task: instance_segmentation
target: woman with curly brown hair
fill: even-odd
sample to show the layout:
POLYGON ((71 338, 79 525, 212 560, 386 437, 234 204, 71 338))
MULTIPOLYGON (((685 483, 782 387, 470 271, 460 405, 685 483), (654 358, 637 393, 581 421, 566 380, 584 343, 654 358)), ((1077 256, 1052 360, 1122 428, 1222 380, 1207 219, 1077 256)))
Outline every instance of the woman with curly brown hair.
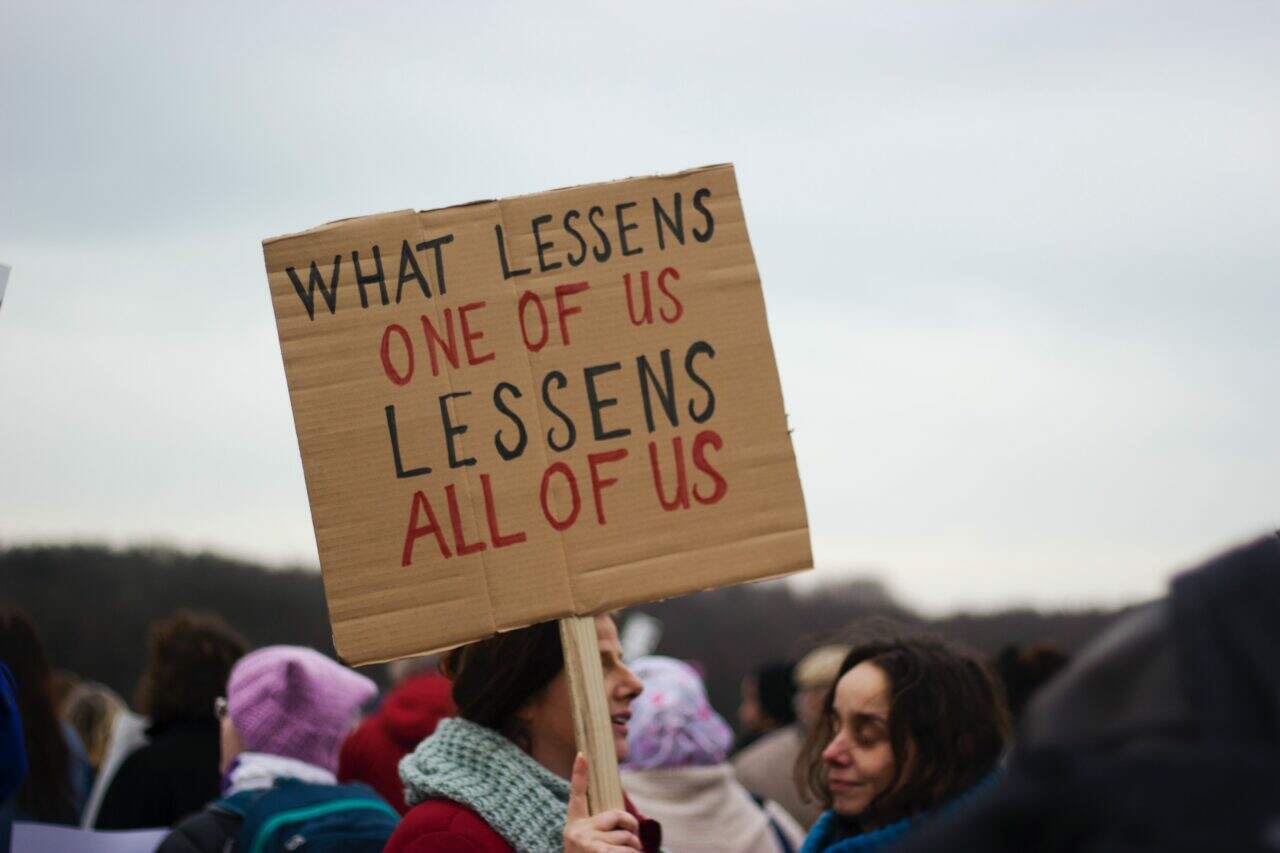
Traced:
POLYGON ((1004 701, 984 663, 931 638, 871 641, 855 647, 845 658, 824 703, 824 715, 811 734, 797 768, 798 782, 821 800, 827 809, 807 837, 802 853, 861 853, 883 849, 901 839, 917 821, 946 808, 992 775, 1002 755, 1009 727, 1004 701))
POLYGON ((149 718, 148 743, 123 761, 105 796, 95 826, 106 830, 171 826, 219 795, 219 724, 214 711, 215 701, 222 695, 232 666, 248 650, 245 641, 216 616, 179 610, 151 627, 148 643, 148 662, 138 688, 138 710, 149 718))

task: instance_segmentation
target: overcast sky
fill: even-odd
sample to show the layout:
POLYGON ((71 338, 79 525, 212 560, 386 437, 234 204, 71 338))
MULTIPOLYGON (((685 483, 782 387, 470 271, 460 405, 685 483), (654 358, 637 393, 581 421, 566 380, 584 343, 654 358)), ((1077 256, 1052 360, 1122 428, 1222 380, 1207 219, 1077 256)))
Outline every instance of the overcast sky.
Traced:
POLYGON ((725 161, 734 161, 761 276, 811 524, 818 579, 874 572, 908 602, 927 609, 1124 602, 1159 592, 1170 573, 1230 542, 1280 526, 1280 10, 1277 2, 653 3, 645 4, 6 2, 0 16, 0 261, 14 267, 0 317, 0 541, 158 541, 270 561, 315 563, 314 540, 261 253, 262 238, 365 212, 429 207, 725 161))

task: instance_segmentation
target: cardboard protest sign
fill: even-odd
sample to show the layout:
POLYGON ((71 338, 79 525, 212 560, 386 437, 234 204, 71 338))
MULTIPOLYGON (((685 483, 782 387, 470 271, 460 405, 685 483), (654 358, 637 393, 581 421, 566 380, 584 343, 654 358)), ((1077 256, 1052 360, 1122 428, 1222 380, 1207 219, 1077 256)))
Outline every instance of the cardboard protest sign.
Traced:
POLYGON ((795 571, 812 565, 807 522, 756 270, 732 165, 721 165, 665 176, 591 185, 423 212, 405 211, 346 220, 264 242, 264 251, 336 645, 346 662, 362 664, 441 649, 522 626, 795 571))

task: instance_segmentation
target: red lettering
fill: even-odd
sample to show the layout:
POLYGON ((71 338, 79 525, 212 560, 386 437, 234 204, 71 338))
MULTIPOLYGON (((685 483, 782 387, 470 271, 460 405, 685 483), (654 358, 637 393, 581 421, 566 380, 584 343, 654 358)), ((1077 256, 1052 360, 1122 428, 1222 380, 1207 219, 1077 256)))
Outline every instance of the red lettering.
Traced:
POLYGON ((558 285, 555 289, 555 294, 559 324, 564 345, 569 345, 570 341, 566 320, 567 316, 582 313, 582 306, 566 306, 565 297, 587 290, 589 286, 586 281, 558 285))
POLYGON ((411 380, 414 369, 414 358, 412 344, 408 332, 401 326, 397 324, 390 324, 384 331, 381 343, 380 355, 385 374, 396 385, 403 386, 411 380), (402 374, 395 370, 390 357, 390 351, 391 335, 393 331, 400 335, 408 358, 408 366, 406 371, 402 374))
POLYGON ((581 507, 581 499, 574 474, 567 464, 563 462, 556 462, 547 469, 542 478, 540 498, 544 515, 553 528, 559 531, 567 530, 577 520, 581 507), (552 514, 548 498, 549 494, 551 475, 558 471, 563 475, 569 487, 572 501, 572 508, 567 518, 558 520, 552 514))
POLYGON ((484 498, 488 525, 492 544, 495 549, 521 543, 527 540, 527 535, 523 531, 504 536, 499 530, 495 503, 490 476, 486 473, 480 476, 484 498))
POLYGON ((539 296, 531 291, 525 291, 520 298, 518 305, 518 311, 522 334, 526 348, 532 352, 537 352, 547 343, 549 336, 549 326, 546 311, 539 296), (540 316, 542 336, 535 345, 530 339, 526 322, 526 307, 531 302, 536 305, 540 316))
POLYGON ((625 448, 612 451, 589 454, 587 458, 589 466, 593 493, 598 523, 602 525, 606 524, 602 498, 602 492, 605 487, 618 483, 616 478, 599 478, 599 465, 608 462, 615 462, 623 459, 629 454, 625 448))
POLYGON ((658 288, 674 306, 674 313, 669 317, 665 309, 660 309, 659 313, 663 320, 669 324, 677 322, 683 314, 683 305, 666 286, 666 281, 668 277, 678 281, 680 277, 678 272, 675 268, 669 267, 664 269, 658 274, 657 284, 658 288))
POLYGON ((481 301, 461 306, 458 311, 458 317, 461 328, 464 345, 469 365, 477 365, 494 359, 496 354, 492 351, 482 356, 477 356, 473 348, 473 342, 478 341, 484 337, 483 332, 471 330, 467 315, 469 311, 485 307, 486 303, 481 301))
POLYGON ((448 507, 450 515, 456 551, 459 556, 464 556, 485 550, 486 544, 482 541, 467 543, 465 539, 459 505, 454 484, 448 484, 445 488, 448 507))
POLYGON ((695 467, 710 476, 715 484, 715 488, 711 495, 704 497, 699 493, 698 486, 694 485, 692 490, 694 498, 700 503, 707 505, 719 502, 724 496, 727 491, 728 485, 724 477, 706 460, 704 447, 709 444, 717 451, 723 447, 723 441, 716 431, 704 430, 695 437, 692 448, 692 456, 695 467))
POLYGON ((643 304, 643 312, 638 317, 635 308, 632 289, 632 276, 630 272, 624 274, 624 282, 628 311, 631 322, 635 325, 651 324, 653 320, 652 305, 648 269, 640 272, 643 304))
POLYGON ((437 345, 443 350, 445 357, 455 369, 460 367, 452 318, 451 308, 445 308, 443 312, 448 338, 447 344, 440 336, 427 315, 421 315, 421 321, 428 346, 433 377, 439 375, 439 367, 437 355, 437 345))
POLYGON ((666 511, 671 511, 682 508, 686 509, 690 506, 685 461, 683 455, 682 437, 677 436, 672 439, 672 446, 676 467, 676 491, 675 496, 670 502, 666 499, 662 481, 661 469, 658 459, 657 442, 649 442, 649 454, 655 489, 661 506, 666 511))
POLYGON ((414 495, 409 522, 402 554, 402 567, 408 567, 412 562, 414 545, 417 539, 428 534, 433 534, 436 538, 438 546, 443 557, 449 559, 451 555, 435 515, 425 494, 418 490, 414 495), (429 523, 425 526, 419 526, 419 511, 425 511, 429 523))

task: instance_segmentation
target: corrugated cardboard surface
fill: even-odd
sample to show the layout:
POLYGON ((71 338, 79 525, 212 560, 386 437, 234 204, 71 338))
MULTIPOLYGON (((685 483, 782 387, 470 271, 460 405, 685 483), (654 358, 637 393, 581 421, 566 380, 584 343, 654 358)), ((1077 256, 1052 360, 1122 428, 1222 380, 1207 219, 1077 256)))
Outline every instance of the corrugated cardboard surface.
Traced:
POLYGON ((336 647, 354 665, 441 649, 542 620, 593 612, 795 571, 812 565, 807 522, 756 270, 732 166, 725 165, 424 212, 405 211, 346 220, 263 243, 336 647), (666 391, 661 352, 669 349, 677 424, 672 424, 653 385, 649 384, 654 429, 647 425, 638 357, 644 356, 666 391), (649 444, 653 442, 668 502, 676 492, 675 439, 682 445, 689 506, 664 511, 657 494, 649 444), (459 364, 455 368, 437 346, 438 375, 433 375, 423 319, 444 337, 452 320, 459 364), (596 439, 583 368, 616 363, 596 376, 598 415, 604 432, 630 429, 630 435, 596 439), (414 537, 411 563, 401 564, 416 500, 419 528, 427 525, 422 498, 437 519, 448 558, 432 532, 414 537), (288 271, 307 289, 313 260, 326 287, 337 281, 332 308, 317 288, 311 316, 288 271), (573 472, 581 504, 573 524, 558 532, 546 515, 564 521, 574 504, 562 467, 548 477, 544 508, 544 474, 559 462, 573 472), (500 399, 525 426, 526 444, 518 458, 502 459, 496 444, 515 449, 516 422, 495 405, 495 389, 509 382, 500 399), (550 383, 550 400, 575 423, 576 441, 563 451, 567 425, 543 400, 544 379, 551 370, 564 374, 565 387, 550 383), (388 305, 377 282, 367 283, 363 307, 351 253, 367 279, 374 275, 373 246, 379 246, 388 305), (454 434, 455 457, 476 459, 470 466, 450 467, 441 405, 466 432, 454 434), (431 473, 397 477, 386 411, 393 405, 403 471, 430 466, 431 473), (524 297, 526 332, 536 345, 542 337, 537 298, 547 313, 547 341, 535 353, 526 344, 518 309, 524 297), (626 457, 597 464, 600 522, 588 455, 621 451, 626 457), (714 411, 706 418, 708 394, 686 368, 686 356, 699 340, 715 351, 695 350, 691 370, 714 393, 714 411), (490 529, 486 505, 492 505, 501 537, 524 533, 524 541, 499 547, 490 529), (481 302, 466 312, 476 364, 468 361, 459 318, 461 307, 481 302), (407 265, 401 287, 402 248, 407 240, 430 296, 407 265), (632 322, 644 317, 641 275, 648 271, 653 322, 632 322), (437 245, 446 287, 441 291, 434 248, 414 249, 448 234, 452 240, 437 245), (505 278, 495 225, 502 229, 507 270, 530 270, 505 278), (556 288, 580 281, 589 288, 557 299, 556 288), (390 379, 381 354, 385 338, 392 372, 403 384, 390 379), (662 270, 671 269, 664 283, 680 308, 656 284, 662 270), (619 215, 631 255, 622 255, 619 215), (469 554, 460 554, 454 516, 469 554), (451 512, 446 488, 452 484, 457 512, 451 512), (632 274, 630 311, 623 277, 632 274), (486 503, 482 475, 489 481, 492 500, 486 503), (680 228, 672 228, 679 193, 680 228), (563 343, 559 307, 570 339, 563 343), (409 375, 406 337, 414 353, 409 375))

